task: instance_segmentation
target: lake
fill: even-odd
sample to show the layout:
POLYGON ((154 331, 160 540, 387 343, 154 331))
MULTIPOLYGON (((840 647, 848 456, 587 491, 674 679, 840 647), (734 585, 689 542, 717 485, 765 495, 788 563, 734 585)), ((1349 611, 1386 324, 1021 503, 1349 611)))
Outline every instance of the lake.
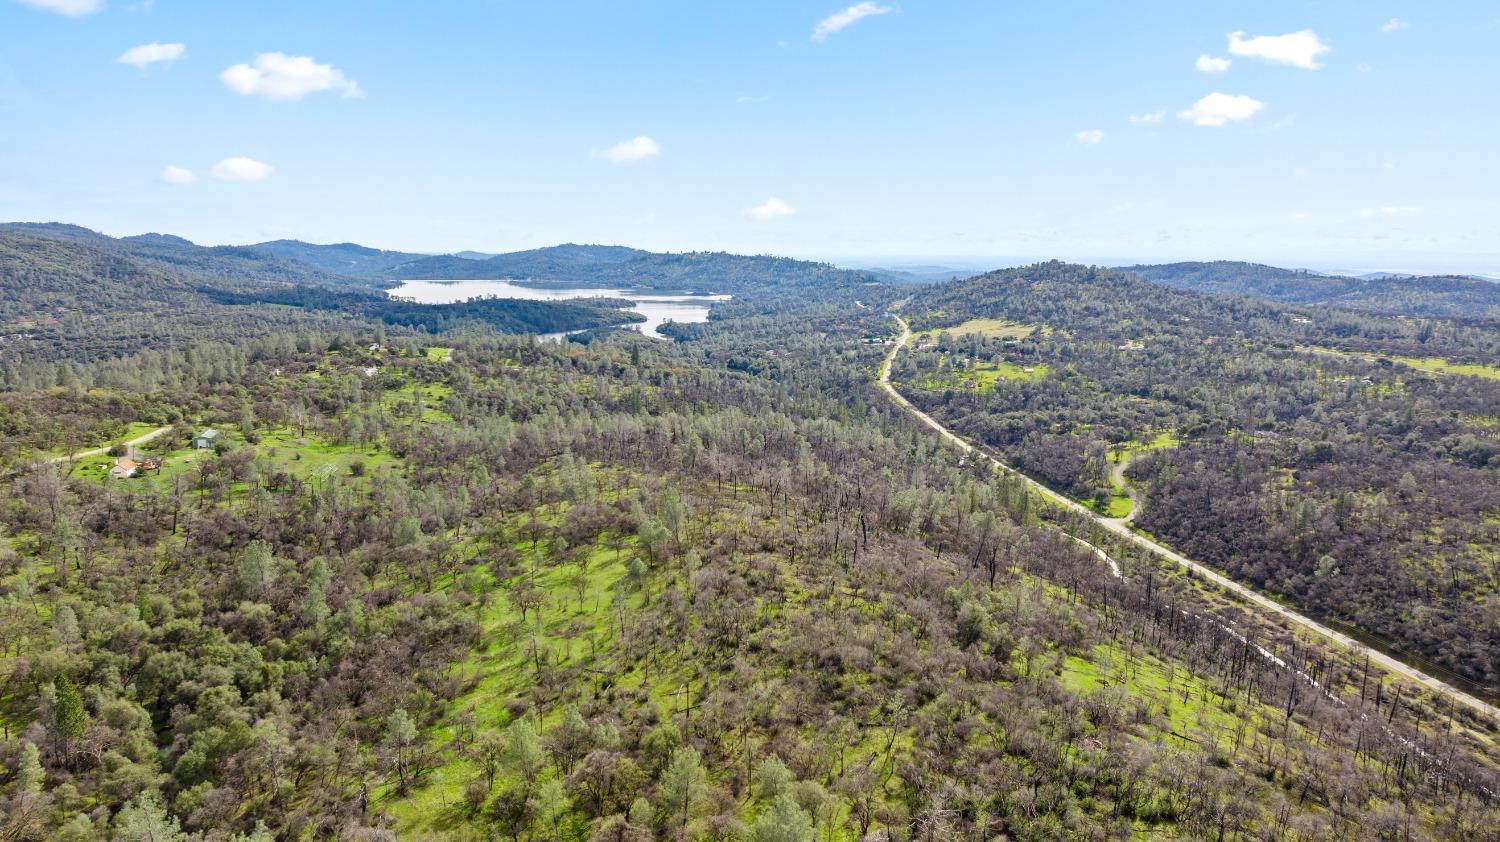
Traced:
POLYGON ((729 300, 730 295, 698 294, 670 294, 648 291, 596 288, 552 289, 526 286, 513 281, 499 280, 405 280, 397 287, 387 290, 390 296, 427 304, 446 304, 484 297, 547 301, 557 301, 601 297, 624 299, 633 302, 631 309, 645 317, 646 322, 634 323, 627 326, 654 338, 668 339, 657 329, 668 321, 683 323, 699 323, 707 321, 711 303, 729 300))

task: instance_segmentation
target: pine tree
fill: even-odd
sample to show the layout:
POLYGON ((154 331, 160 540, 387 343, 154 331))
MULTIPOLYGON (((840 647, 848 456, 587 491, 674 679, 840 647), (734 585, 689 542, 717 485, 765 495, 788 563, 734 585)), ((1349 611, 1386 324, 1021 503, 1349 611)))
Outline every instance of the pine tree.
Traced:
POLYGON ((410 762, 410 748, 415 743, 417 736, 416 726, 408 713, 403 709, 398 708, 387 717, 386 724, 385 742, 390 754, 393 767, 397 775, 399 791, 404 791, 408 783, 406 776, 410 762))
POLYGON ((62 738, 66 751, 72 741, 81 737, 85 728, 86 716, 78 687, 68 675, 60 675, 53 680, 56 694, 53 704, 54 726, 58 735, 62 738))
POLYGON ((534 779, 544 763, 545 758, 539 733, 529 718, 521 718, 512 723, 508 729, 503 763, 507 770, 517 775, 530 784, 534 779))
POLYGON ((17 779, 19 790, 26 792, 37 793, 42 790, 45 779, 45 772, 41 764, 38 746, 28 741, 24 741, 17 770, 17 779))
POLYGON ((701 764, 701 757, 698 751, 690 747, 680 747, 673 752, 672 759, 661 780, 661 794, 664 805, 671 813, 679 818, 681 827, 685 828, 694 810, 707 794, 706 773, 701 764))
POLYGON ((777 756, 772 754, 760 763, 754 772, 754 791, 756 797, 768 803, 772 802, 783 793, 789 791, 794 781, 794 775, 777 756))
POLYGON ((181 829, 177 819, 168 815, 156 793, 141 793, 119 813, 115 820, 115 832, 112 838, 117 842, 180 842, 189 838, 181 829))
POLYGON ((270 544, 263 540, 254 540, 246 547, 242 556, 239 571, 239 579, 241 584, 247 591, 256 592, 272 583, 275 578, 275 564, 270 544))
POLYGON ((752 827, 751 842, 813 842, 813 829, 810 817, 798 804, 790 792, 785 792, 757 817, 752 827))

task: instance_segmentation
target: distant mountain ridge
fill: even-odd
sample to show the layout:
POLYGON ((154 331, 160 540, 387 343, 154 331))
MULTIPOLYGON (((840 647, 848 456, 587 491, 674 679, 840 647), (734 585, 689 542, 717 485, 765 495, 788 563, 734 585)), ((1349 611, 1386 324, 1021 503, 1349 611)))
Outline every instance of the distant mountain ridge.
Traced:
POLYGON ((829 264, 763 255, 748 256, 717 252, 657 253, 619 246, 565 244, 476 260, 455 256, 432 257, 391 267, 385 274, 392 280, 521 280, 540 285, 568 285, 665 290, 694 290, 732 293, 754 288, 783 285, 841 285, 876 282, 871 272, 841 269, 829 264))
POLYGON ((378 276, 394 266, 427 258, 424 254, 382 250, 351 243, 321 245, 295 240, 284 239, 260 243, 249 247, 253 249, 287 259, 295 260, 328 272, 353 277, 366 278, 378 276))
MULTIPOLYGON (((642 317, 620 308, 623 302, 490 299, 449 304, 420 305, 393 300, 361 280, 328 273, 306 263, 249 247, 200 247, 178 237, 156 234, 116 239, 74 225, 0 225, 0 367, 19 361, 97 360, 124 356, 138 351, 258 337, 278 332, 327 332, 350 329, 369 331, 381 326, 432 334, 484 326, 503 333, 550 333, 626 324, 642 317)), ((321 254, 356 254, 375 259, 390 259, 373 250, 336 246, 321 254)))
POLYGON ((572 243, 489 256, 474 252, 436 256, 376 249, 351 243, 323 245, 285 239, 244 246, 201 246, 177 236, 156 233, 116 238, 78 226, 59 223, 6 223, 0 230, 82 245, 164 269, 188 271, 203 280, 232 285, 257 284, 385 288, 400 280, 523 280, 539 286, 571 286, 730 293, 782 285, 836 288, 877 282, 877 276, 869 271, 841 269, 830 264, 764 255, 739 255, 722 252, 655 253, 629 247, 572 243))
POLYGON ((56 223, 0 223, 0 231, 80 245, 169 271, 191 272, 197 280, 225 284, 280 284, 295 283, 341 286, 360 284, 359 280, 349 275, 333 272, 301 260, 292 259, 255 246, 200 246, 180 237, 155 233, 121 238, 116 238, 75 225, 56 223))
POLYGON ((1119 267, 1119 271, 1159 284, 1194 292, 1251 297, 1292 304, 1328 306, 1384 314, 1434 317, 1500 319, 1500 284, 1467 276, 1416 276, 1377 272, 1360 277, 1329 275, 1238 261, 1212 261, 1119 267))

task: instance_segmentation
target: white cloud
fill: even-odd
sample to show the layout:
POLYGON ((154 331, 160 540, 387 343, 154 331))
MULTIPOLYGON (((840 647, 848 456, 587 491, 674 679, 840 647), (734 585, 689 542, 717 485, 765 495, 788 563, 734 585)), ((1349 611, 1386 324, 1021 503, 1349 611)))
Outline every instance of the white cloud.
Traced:
POLYGON ((257 55, 253 65, 239 64, 226 69, 219 78, 236 93, 244 95, 257 95, 274 100, 298 100, 309 94, 321 92, 336 92, 347 98, 361 96, 362 92, 355 81, 345 77, 342 71, 327 64, 321 64, 307 56, 291 56, 278 52, 257 55))
POLYGON ((881 6, 871 0, 867 0, 825 17, 816 24, 812 37, 813 41, 823 41, 830 35, 838 32, 858 21, 867 17, 886 14, 894 8, 881 6))
POLYGON ((1392 161, 1385 161, 1383 164, 1383 169, 1388 170, 1392 170, 1396 169, 1396 164, 1392 161))
POLYGON ((1231 122, 1250 119, 1264 108, 1264 103, 1247 96, 1231 95, 1216 92, 1199 99, 1191 108, 1178 112, 1181 119, 1190 121, 1199 126, 1214 127, 1222 127, 1231 122))
POLYGON ((196 182, 196 176, 191 170, 175 165, 168 165, 162 172, 160 176, 161 181, 172 185, 183 186, 196 182))
POLYGON ((619 142, 609 149, 601 153, 597 151, 591 154, 595 157, 601 157, 615 164, 637 162, 660 155, 662 148, 661 144, 652 138, 642 135, 629 140, 619 142))
POLYGON ((1355 66, 1356 71, 1362 73, 1370 73, 1374 71, 1374 67, 1367 63, 1361 63, 1355 66))
POLYGON ((1247 39, 1242 31, 1229 34, 1229 52, 1237 56, 1259 58, 1271 63, 1284 64, 1311 70, 1320 68, 1317 57, 1332 50, 1311 29, 1277 36, 1256 36, 1247 39))
POLYGON ((1211 56, 1207 54, 1201 54, 1196 61, 1195 65, 1196 69, 1200 72, 1211 74, 1217 74, 1226 72, 1231 68, 1232 61, 1226 58, 1211 56))
POLYGON ((1105 135, 1104 131, 1100 129, 1093 129, 1091 130, 1079 131, 1075 136, 1076 141, 1081 144, 1088 145, 1096 145, 1100 144, 1104 141, 1105 135))
POLYGON ((97 11, 104 6, 103 0, 19 0, 24 4, 39 9, 71 17, 82 17, 97 11))
POLYGON ((1163 110, 1129 115, 1128 119, 1131 124, 1147 124, 1160 123, 1165 117, 1167 112, 1163 110))
POLYGON ((246 157, 231 157, 221 161, 212 168, 212 175, 217 179, 231 181, 262 181, 274 173, 274 166, 246 157))
POLYGON ((1409 28, 1409 22, 1396 18, 1392 18, 1380 28, 1383 33, 1391 33, 1409 28))
POLYGON ((180 58, 185 52, 185 45, 178 43, 161 44, 159 41, 130 48, 117 58, 117 63, 141 67, 145 67, 152 64, 163 63, 169 64, 180 58))
POLYGON ((1362 217, 1370 218, 1382 216, 1389 216, 1413 212, 1418 209, 1412 207, 1392 206, 1380 206, 1382 207, 1364 208, 1359 212, 1362 217))
POLYGON ((796 213, 795 209, 779 198, 772 196, 764 203, 747 211, 749 215, 759 220, 769 220, 779 218, 790 217, 796 213))

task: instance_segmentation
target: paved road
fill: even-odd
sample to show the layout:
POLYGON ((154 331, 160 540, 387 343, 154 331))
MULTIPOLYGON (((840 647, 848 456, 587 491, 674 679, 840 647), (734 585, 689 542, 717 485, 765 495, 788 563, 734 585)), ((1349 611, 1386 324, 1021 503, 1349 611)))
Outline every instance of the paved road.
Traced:
MULTIPOLYGON (((77 452, 70 455, 58 457, 47 460, 47 464, 57 464, 106 453, 114 445, 108 445, 103 447, 77 452)), ((123 443, 128 447, 133 447, 144 444, 168 432, 173 428, 169 426, 158 428, 143 435, 123 443)))
POLYGON ((896 356, 908 343, 912 333, 904 319, 893 315, 903 332, 883 363, 879 375, 880 385, 898 404, 920 421, 966 453, 978 453, 1000 470, 1025 482, 1029 487, 1051 502, 1085 517, 1123 539, 1192 571, 1268 612, 1320 635, 1388 670, 1455 700, 1496 720, 1500 720, 1500 709, 1488 703, 1299 613, 1260 593, 1133 531, 1126 520, 1107 518, 982 452, 912 404, 890 384, 891 365, 896 356))

